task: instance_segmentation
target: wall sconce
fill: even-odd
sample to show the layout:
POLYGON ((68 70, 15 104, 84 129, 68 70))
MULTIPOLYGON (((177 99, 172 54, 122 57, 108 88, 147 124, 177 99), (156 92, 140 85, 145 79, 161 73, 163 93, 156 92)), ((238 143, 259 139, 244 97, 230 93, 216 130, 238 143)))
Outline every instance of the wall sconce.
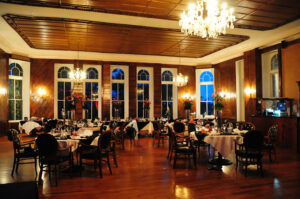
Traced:
POLYGON ((42 97, 46 95, 46 90, 43 88, 39 88, 38 90, 38 94, 41 98, 42 97))
POLYGON ((194 96, 191 96, 190 93, 187 93, 182 96, 184 99, 188 99, 193 100, 194 98, 194 96))
POLYGON ((236 97, 236 94, 234 93, 224 92, 220 92, 220 96, 224 98, 230 98, 228 99, 236 97))
POLYGON ((245 90, 245 94, 248 95, 250 95, 251 97, 251 95, 256 93, 256 90, 251 88, 246 88, 245 90))
POLYGON ((0 95, 6 95, 7 91, 6 88, 0 88, 0 95))

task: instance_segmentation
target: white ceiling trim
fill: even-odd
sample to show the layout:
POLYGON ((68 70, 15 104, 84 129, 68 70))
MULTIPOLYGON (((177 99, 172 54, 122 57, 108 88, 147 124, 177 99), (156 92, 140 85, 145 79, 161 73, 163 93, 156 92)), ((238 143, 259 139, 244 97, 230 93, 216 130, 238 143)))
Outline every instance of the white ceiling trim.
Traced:
MULTIPOLYGON (((78 59, 78 52, 70 51, 46 50, 34 49, 28 46, 26 42, 7 24, 5 20, 1 17, 0 20, 0 46, 6 53, 18 54, 32 58, 65 59, 97 60, 108 61, 134 62, 149 63, 177 64, 184 65, 190 65, 215 64, 241 55, 246 51, 256 48, 273 44, 287 38, 300 32, 300 20, 295 21, 270 31, 261 31, 235 28, 237 29, 228 30, 229 34, 247 35, 251 38, 239 44, 235 45, 201 58, 183 58, 164 56, 138 55, 126 54, 99 53, 91 52, 81 52, 78 59)), ((142 17, 112 14, 66 9, 39 7, 12 4, 0 3, 0 12, 1 16, 7 14, 23 15, 28 16, 52 17, 78 19, 85 20, 111 23, 143 26, 159 28, 180 29, 177 21, 142 17)))

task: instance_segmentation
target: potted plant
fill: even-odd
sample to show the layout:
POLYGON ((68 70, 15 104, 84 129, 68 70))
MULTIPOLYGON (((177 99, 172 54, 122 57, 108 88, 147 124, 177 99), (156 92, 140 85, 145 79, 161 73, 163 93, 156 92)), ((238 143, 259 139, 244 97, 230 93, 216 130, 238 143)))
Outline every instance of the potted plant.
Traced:
POLYGON ((184 108, 186 113, 186 117, 188 121, 190 118, 190 112, 192 105, 192 98, 190 97, 186 97, 184 100, 184 108))
POLYGON ((144 116, 145 118, 149 118, 149 112, 151 103, 147 98, 144 102, 144 116))
POLYGON ((216 118, 218 126, 220 129, 222 122, 222 111, 224 108, 224 103, 223 105, 224 99, 223 95, 222 97, 218 92, 218 94, 214 95, 216 94, 212 94, 212 96, 214 99, 214 105, 216 112, 216 118))

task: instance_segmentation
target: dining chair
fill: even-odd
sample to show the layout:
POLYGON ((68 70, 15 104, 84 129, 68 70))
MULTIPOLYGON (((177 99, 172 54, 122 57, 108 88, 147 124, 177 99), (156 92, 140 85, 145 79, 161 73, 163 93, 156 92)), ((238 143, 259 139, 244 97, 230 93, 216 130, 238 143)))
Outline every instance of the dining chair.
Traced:
POLYGON ((39 178, 39 184, 41 184, 42 175, 43 171, 48 171, 50 183, 51 183, 51 172, 55 173, 54 174, 56 187, 58 183, 58 179, 57 174, 59 170, 59 166, 67 161, 68 163, 72 173, 73 163, 73 159, 71 150, 71 146, 64 148, 59 148, 58 142, 57 141, 54 136, 53 136, 49 134, 41 134, 37 137, 36 141, 36 145, 38 150, 40 167, 39 178), (53 170, 52 166, 54 166, 53 170), (45 169, 48 168, 48 170, 45 169))
POLYGON ((255 130, 256 129, 254 124, 251 122, 245 122, 242 127, 242 130, 249 130, 247 131, 255 130))
POLYGON ((268 135, 266 136, 265 137, 264 150, 268 151, 269 155, 269 161, 272 162, 272 154, 274 155, 274 159, 276 159, 276 146, 275 148, 276 142, 278 131, 278 126, 277 124, 273 124, 268 130, 268 135))
POLYGON ((157 146, 160 147, 160 143, 162 140, 162 144, 164 144, 164 140, 167 135, 167 134, 162 132, 162 130, 161 126, 158 121, 154 121, 152 122, 153 126, 153 134, 154 140, 153 144, 154 146, 157 140, 157 146))
POLYGON ((245 168, 245 174, 247 177, 248 166, 251 165, 257 165, 257 170, 260 170, 261 175, 263 176, 262 162, 263 152, 263 148, 264 138, 263 134, 259 131, 255 130, 251 130, 244 135, 243 142, 242 144, 237 144, 237 142, 235 146, 236 162, 236 169, 237 169, 239 165, 244 166, 245 168))
MULTIPOLYGON (((104 131, 100 136, 98 140, 98 146, 92 146, 86 147, 86 149, 80 151, 80 164, 81 168, 83 164, 82 160, 84 159, 87 160, 93 160, 94 162, 94 168, 98 163, 100 178, 102 178, 103 177, 102 172, 102 162, 106 162, 108 166, 110 174, 111 176, 112 174, 112 172, 110 164, 109 156, 109 152, 111 145, 111 131, 104 131)), ((80 176, 81 174, 81 169, 80 171, 80 176)))
POLYGON ((37 160, 38 156, 37 152, 30 146, 34 144, 33 141, 27 142, 21 142, 20 138, 16 129, 9 129, 8 134, 8 139, 13 142, 14 154, 14 159, 13 166, 11 174, 12 177, 14 174, 14 172, 18 173, 18 169, 20 164, 33 164, 34 162, 36 176, 37 174, 37 160))

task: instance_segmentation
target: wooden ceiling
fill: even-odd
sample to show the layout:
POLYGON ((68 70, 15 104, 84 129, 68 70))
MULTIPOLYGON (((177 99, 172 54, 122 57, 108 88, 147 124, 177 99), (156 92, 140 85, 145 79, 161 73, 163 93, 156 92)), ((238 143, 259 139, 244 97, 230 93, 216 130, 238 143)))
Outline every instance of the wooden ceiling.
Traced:
MULTIPOLYGON (((29 1, 25 0, 0 0, 2 2, 39 6, 74 9, 102 12, 122 14, 149 17, 178 20, 182 11, 187 9, 189 3, 196 0, 117 0, 59 0, 33 0, 29 1)), ((292 21, 300 18, 300 0, 220 0, 220 2, 226 2, 235 9, 235 15, 237 19, 235 23, 235 27, 263 30, 267 30, 272 29, 292 21)))
POLYGON ((96 52, 107 53, 135 54, 152 55, 175 56, 198 58, 237 44, 249 38, 245 36, 230 35, 220 36, 216 39, 207 40, 197 37, 186 36, 178 30, 145 27, 126 25, 104 23, 98 22, 59 18, 32 17, 11 15, 5 15, 4 18, 19 34, 27 43, 32 48, 52 50, 67 50, 96 52))

